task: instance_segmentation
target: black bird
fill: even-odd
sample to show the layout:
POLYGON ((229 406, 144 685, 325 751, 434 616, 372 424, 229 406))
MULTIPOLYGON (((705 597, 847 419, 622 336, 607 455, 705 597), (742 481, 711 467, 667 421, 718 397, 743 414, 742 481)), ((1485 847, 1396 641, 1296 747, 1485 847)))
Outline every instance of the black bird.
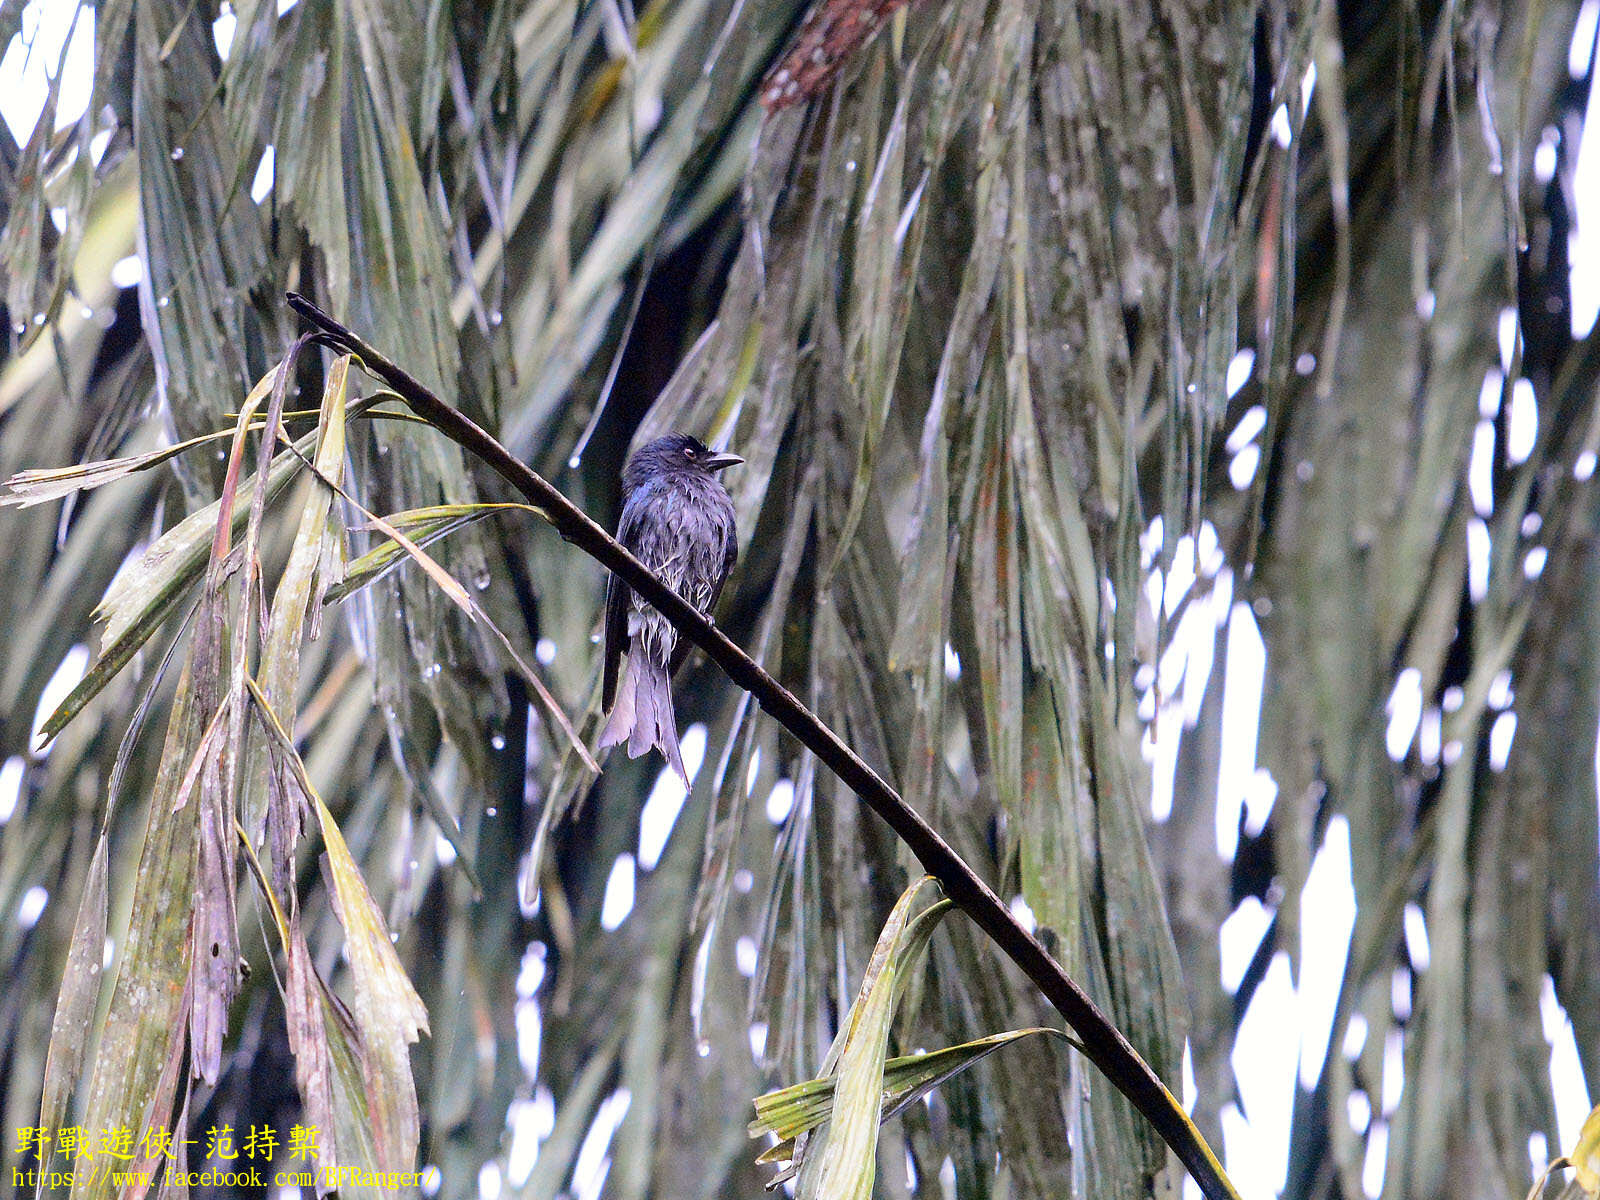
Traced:
MULTIPOLYGON (((715 473, 744 461, 737 455, 714 452, 692 437, 676 432, 648 443, 632 455, 623 472, 623 505, 617 539, 679 595, 702 613, 711 612, 737 556, 735 506, 715 473)), ((637 758, 656 745, 685 783, 689 783, 681 757, 669 682, 688 649, 670 623, 613 574, 607 590, 602 701, 611 713, 598 745, 602 749, 626 742, 629 758, 637 758), (619 695, 617 687, 619 661, 625 649, 629 665, 619 695)))

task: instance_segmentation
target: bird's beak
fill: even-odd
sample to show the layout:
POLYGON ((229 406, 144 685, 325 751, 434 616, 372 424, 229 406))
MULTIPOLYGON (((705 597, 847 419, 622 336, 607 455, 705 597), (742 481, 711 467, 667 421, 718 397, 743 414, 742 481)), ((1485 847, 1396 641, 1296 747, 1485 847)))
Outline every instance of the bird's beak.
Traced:
POLYGON ((702 461, 705 469, 712 472, 716 472, 726 468, 742 464, 745 460, 740 456, 729 453, 718 453, 702 461))

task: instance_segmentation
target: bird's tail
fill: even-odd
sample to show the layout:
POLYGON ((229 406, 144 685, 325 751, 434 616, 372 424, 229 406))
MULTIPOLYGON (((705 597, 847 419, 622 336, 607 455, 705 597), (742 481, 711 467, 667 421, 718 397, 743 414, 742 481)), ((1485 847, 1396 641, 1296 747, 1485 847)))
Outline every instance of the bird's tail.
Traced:
POLYGON ((654 662, 642 652, 629 652, 617 698, 598 744, 603 749, 627 742, 627 752, 630 758, 642 757, 653 746, 659 748, 669 764, 688 787, 689 781, 682 761, 672 702, 670 680, 664 666, 654 662))

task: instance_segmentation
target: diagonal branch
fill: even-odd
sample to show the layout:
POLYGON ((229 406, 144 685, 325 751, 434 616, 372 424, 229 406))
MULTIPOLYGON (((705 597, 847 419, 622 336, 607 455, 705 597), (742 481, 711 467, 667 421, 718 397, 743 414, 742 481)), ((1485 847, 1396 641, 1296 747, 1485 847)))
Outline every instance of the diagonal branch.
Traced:
POLYGON ((304 297, 289 292, 287 302, 302 317, 359 358, 368 370, 384 380, 416 414, 489 466, 538 509, 562 536, 622 579, 713 660, 769 714, 805 745, 891 827, 945 892, 1034 983, 1083 1041, 1085 1054, 1151 1124, 1187 1168, 1209 1200, 1240 1200, 1213 1152, 1168 1089, 1127 1040, 979 876, 900 795, 808 708, 548 481, 520 461, 496 439, 304 297))

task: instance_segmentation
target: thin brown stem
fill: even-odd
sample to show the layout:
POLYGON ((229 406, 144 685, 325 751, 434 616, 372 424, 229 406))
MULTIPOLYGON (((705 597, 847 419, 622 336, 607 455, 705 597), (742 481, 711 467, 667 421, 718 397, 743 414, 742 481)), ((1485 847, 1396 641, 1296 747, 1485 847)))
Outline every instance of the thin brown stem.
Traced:
POLYGON ((1123 1035, 952 847, 832 730, 706 618, 667 586, 597 523, 479 426, 305 298, 290 292, 287 303, 299 314, 361 360, 366 369, 385 381, 415 413, 493 469, 542 513, 563 537, 621 578, 757 700, 763 709, 806 746, 890 826, 944 891, 1041 990, 1083 1042, 1085 1054, 1146 1118, 1190 1172, 1209 1200, 1240 1200, 1210 1147, 1162 1082, 1123 1035))

